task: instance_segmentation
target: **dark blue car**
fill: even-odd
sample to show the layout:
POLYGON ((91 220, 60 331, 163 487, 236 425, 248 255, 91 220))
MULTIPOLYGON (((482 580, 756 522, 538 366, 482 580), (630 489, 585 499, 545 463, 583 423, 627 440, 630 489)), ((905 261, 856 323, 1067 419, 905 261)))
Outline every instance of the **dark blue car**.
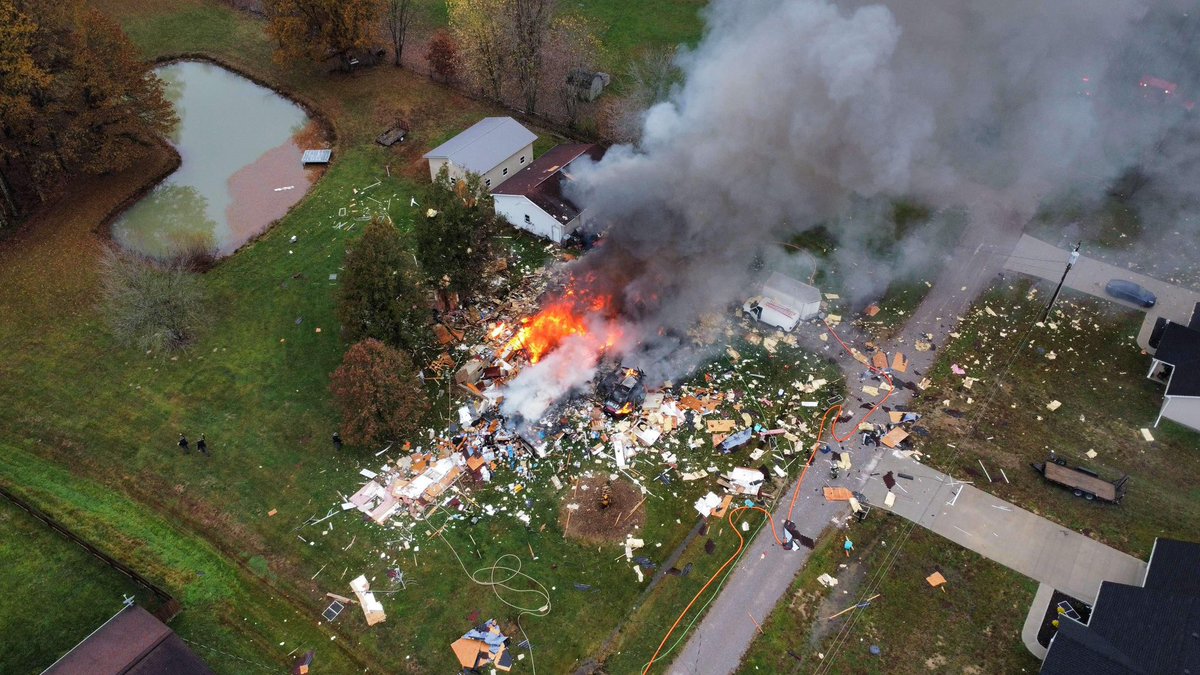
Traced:
POLYGON ((1146 309, 1155 306, 1157 300, 1155 295, 1148 290, 1133 282, 1119 279, 1109 281, 1105 288, 1107 294, 1115 298, 1136 304, 1146 309))

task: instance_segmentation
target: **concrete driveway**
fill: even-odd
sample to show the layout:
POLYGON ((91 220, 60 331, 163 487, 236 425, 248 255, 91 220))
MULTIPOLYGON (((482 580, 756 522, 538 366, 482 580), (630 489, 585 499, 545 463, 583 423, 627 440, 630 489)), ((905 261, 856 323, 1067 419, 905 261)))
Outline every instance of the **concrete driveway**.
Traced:
POLYGON ((1095 602, 1101 581, 1141 585, 1147 563, 1009 503, 889 450, 882 455, 873 470, 880 475, 868 480, 862 491, 872 505, 882 508, 888 491, 881 477, 891 471, 896 479, 896 500, 891 510, 897 514, 1015 571, 1089 603, 1095 602), (898 478, 899 473, 910 475, 912 479, 898 478))
MULTIPOLYGON (((1148 339, 1156 319, 1161 317, 1186 325, 1189 321, 1195 306, 1200 300, 1200 292, 1182 287, 1100 261, 1081 256, 1064 283, 1066 287, 1092 295, 1129 308, 1145 312, 1146 316, 1138 336, 1138 344, 1145 350, 1148 346, 1148 339), (1139 284, 1156 295, 1158 299, 1156 306, 1148 309, 1108 296, 1103 287, 1112 279, 1123 279, 1139 284)), ((1022 235, 1015 248, 1005 263, 1005 268, 1058 283, 1061 277, 1070 252, 1028 235, 1022 235)))

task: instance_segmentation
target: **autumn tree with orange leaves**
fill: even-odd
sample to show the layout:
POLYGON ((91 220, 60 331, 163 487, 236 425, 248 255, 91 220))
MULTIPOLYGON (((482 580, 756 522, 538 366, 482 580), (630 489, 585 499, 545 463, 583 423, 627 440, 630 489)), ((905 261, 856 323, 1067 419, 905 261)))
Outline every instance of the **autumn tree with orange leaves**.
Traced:
POLYGON ((430 405, 410 357, 404 352, 390 347, 375 339, 368 339, 352 345, 344 356, 343 362, 331 376, 331 393, 342 418, 341 433, 348 444, 359 446, 371 446, 402 439, 405 435, 417 432, 430 405))
POLYGON ((280 62, 298 58, 305 58, 320 62, 337 57, 343 69, 348 70, 355 51, 371 47, 385 7, 383 0, 267 0, 265 7, 268 17, 267 33, 278 43, 274 58, 280 62))
POLYGON ((98 174, 125 169, 142 157, 155 142, 171 130, 178 119, 164 95, 164 85, 115 23, 80 0, 45 2, 38 0, 0 0, 0 226, 54 194, 71 175, 82 172, 98 174))

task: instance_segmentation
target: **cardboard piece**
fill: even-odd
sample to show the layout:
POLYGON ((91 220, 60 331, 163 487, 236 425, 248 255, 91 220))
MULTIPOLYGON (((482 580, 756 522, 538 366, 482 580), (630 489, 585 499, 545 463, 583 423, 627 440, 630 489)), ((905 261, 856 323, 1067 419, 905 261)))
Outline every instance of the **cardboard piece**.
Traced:
POLYGON ((1058 400, 1054 400, 1047 404, 1046 408, 1050 411, 1054 411, 1061 407, 1062 403, 1058 400))
POLYGON ((901 428, 897 427, 888 432, 881 440, 884 445, 890 448, 896 448, 903 440, 909 436, 908 432, 901 428))
POLYGON ((872 360, 872 364, 875 369, 883 370, 888 368, 888 359, 886 353, 881 351, 873 353, 872 360))
POLYGON ((853 494, 851 490, 843 487, 824 487, 823 489, 824 497, 829 501, 848 501, 853 498, 853 494))
POLYGON ((889 491, 886 496, 884 501, 884 505, 889 508, 890 508, 894 505, 896 497, 895 493, 889 491))
POLYGON ((908 361, 904 354, 898 352, 893 355, 891 369, 900 373, 905 373, 908 368, 908 361))
POLYGON ((734 430, 736 423, 734 420, 706 420, 706 430, 710 433, 728 433, 734 430))
POLYGON ((946 580, 940 572, 935 572, 928 576, 926 579, 930 586, 936 588, 946 583, 946 580))

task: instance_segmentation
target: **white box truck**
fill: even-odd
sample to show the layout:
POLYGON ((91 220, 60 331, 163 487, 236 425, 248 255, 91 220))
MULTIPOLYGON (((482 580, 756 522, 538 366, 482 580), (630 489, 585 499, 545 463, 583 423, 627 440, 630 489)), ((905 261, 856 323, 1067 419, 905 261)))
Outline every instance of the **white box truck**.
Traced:
POLYGON ((800 321, 815 317, 820 311, 820 293, 818 289, 774 271, 762 286, 761 293, 747 300, 743 306, 743 311, 754 320, 788 331, 792 331, 800 321))

